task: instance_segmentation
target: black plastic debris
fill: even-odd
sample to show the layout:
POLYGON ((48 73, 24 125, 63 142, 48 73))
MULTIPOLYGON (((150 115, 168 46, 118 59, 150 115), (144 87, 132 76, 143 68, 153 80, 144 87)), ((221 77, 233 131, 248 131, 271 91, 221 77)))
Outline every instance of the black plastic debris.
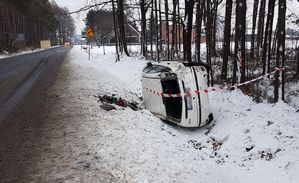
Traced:
POLYGON ((245 148, 247 152, 251 151, 255 146, 253 145, 249 146, 251 147, 247 147, 245 148))
POLYGON ((272 152, 263 151, 259 151, 259 154, 261 159, 266 159, 264 160, 269 161, 275 157, 273 156, 272 152))
POLYGON ((101 108, 107 111, 116 110, 116 109, 113 105, 109 104, 104 104, 100 105, 101 108))
MULTIPOLYGON (((134 101, 130 101, 130 102, 125 100, 120 97, 115 97, 117 96, 113 94, 112 96, 104 95, 103 96, 99 95, 98 94, 99 101, 105 104, 114 104, 123 107, 128 107, 135 111, 139 110, 140 109, 138 103, 134 101)), ((115 108, 113 105, 111 108, 111 105, 101 105, 100 107, 106 110, 114 110, 115 108), (112 108, 113 106, 114 108, 114 109, 112 108), (106 108, 108 109, 105 109, 106 108)))

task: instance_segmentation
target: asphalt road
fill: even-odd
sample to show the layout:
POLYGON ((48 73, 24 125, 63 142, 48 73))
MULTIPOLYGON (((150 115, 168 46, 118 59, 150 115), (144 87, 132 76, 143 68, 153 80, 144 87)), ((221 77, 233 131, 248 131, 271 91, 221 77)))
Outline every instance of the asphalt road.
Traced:
POLYGON ((22 101, 27 95, 46 74, 48 72, 52 69, 57 70, 57 68, 64 60, 68 51, 70 50, 70 48, 58 47, 53 48, 28 54, 21 55, 13 57, 6 58, 0 60, 0 131, 7 125, 6 120, 13 111, 15 111, 22 101))
POLYGON ((106 131, 110 122, 106 122, 102 116, 103 112, 99 105, 97 95, 101 87, 95 90, 94 87, 90 87, 90 83, 97 83, 99 73, 96 69, 82 67, 71 52, 63 59, 66 51, 62 48, 55 51, 55 53, 47 59, 46 65, 50 63, 55 64, 47 68, 40 78, 18 107, 6 120, 7 125, 4 130, 0 131, 0 183, 25 183, 29 182, 54 183, 72 182, 70 183, 95 182, 128 182, 123 169, 115 162, 111 162, 109 156, 101 153, 101 149, 105 150, 103 143, 107 138, 106 134, 110 136, 106 131))

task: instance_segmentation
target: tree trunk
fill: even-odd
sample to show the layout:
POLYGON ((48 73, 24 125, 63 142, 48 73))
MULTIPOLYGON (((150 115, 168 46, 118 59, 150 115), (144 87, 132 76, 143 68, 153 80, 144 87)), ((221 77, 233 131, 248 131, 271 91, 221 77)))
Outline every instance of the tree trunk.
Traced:
MULTIPOLYGON (((235 28, 236 26, 235 41, 235 57, 234 72, 236 72, 237 71, 236 64, 239 59, 240 66, 240 70, 239 72, 241 75, 240 82, 244 82, 245 80, 245 43, 246 23, 246 0, 237 0, 236 3, 236 21, 235 28)), ((234 76, 237 76, 236 75, 236 73, 234 73, 234 76)), ((234 79, 235 82, 236 77, 234 79)))
POLYGON ((166 23, 166 27, 167 41, 166 39, 167 43, 167 60, 170 60, 170 44, 169 39, 170 41, 169 25, 169 19, 168 10, 169 12, 168 4, 168 0, 163 1, 165 2, 165 13, 166 23))
POLYGON ((261 0, 260 3, 259 15, 258 24, 257 41, 256 41, 257 43, 256 50, 257 48, 256 57, 259 58, 261 48, 262 48, 263 41, 264 29, 265 12, 266 0, 261 0))
POLYGON ((171 46, 171 61, 173 58, 175 53, 177 53, 177 15, 176 17, 177 0, 173 0, 173 8, 172 25, 172 31, 171 29, 172 36, 171 43, 172 41, 171 46))
POLYGON ((212 37, 211 38, 212 30, 211 13, 211 0, 206 0, 205 9, 205 16, 206 24, 205 22, 206 30, 206 41, 207 39, 206 47, 207 51, 206 56, 207 64, 209 64, 211 68, 208 75, 208 81, 209 85, 213 86, 213 72, 211 60, 211 55, 212 37))
POLYGON ((160 60, 159 53, 159 31, 158 16, 158 11, 157 0, 155 0, 155 19, 156 23, 155 21, 156 31, 156 61, 159 61, 160 60))
POLYGON ((211 6, 211 20, 212 24, 211 29, 211 55, 215 57, 217 56, 216 53, 216 41, 217 37, 216 39, 217 25, 217 21, 218 5, 224 0, 209 0, 212 1, 211 6))
POLYGON ((270 68, 271 52, 271 44, 272 34, 273 20, 274 14, 275 0, 270 0, 268 6, 268 12, 266 25, 265 32, 263 50, 262 62, 263 64, 263 75, 270 72, 270 68))
POLYGON ((112 0, 112 5, 113 17, 114 25, 113 23, 114 27, 115 40, 116 56, 116 62, 120 60, 118 50, 119 52, 118 47, 118 33, 117 29, 118 31, 117 26, 118 24, 116 18, 115 14, 116 16, 115 4, 114 0, 112 0))
POLYGON ((255 0, 254 2, 253 11, 252 27, 251 36, 251 45, 250 58, 252 62, 254 59, 254 55, 255 39, 255 35, 256 23, 258 8, 259 0, 255 0))
POLYGON ((141 0, 140 2, 141 14, 141 52, 144 57, 146 56, 146 16, 147 8, 145 6, 145 0, 141 0))
POLYGON ((203 10, 204 2, 203 0, 199 0, 198 2, 197 0, 196 17, 196 38, 197 36, 196 45, 197 57, 197 61, 200 62, 201 57, 200 53, 201 49, 201 34, 202 24, 203 10))
POLYGON ((162 54, 163 52, 163 42, 164 40, 162 38, 162 22, 163 24, 161 9, 161 0, 159 0, 159 45, 160 49, 159 49, 162 54))
POLYGON ((299 78, 299 47, 297 47, 297 67, 296 76, 298 80, 299 78))
POLYGON ((181 38, 182 40, 181 33, 182 35, 181 28, 182 30, 181 22, 180 7, 180 2, 179 0, 177 1, 178 3, 177 2, 178 10, 178 23, 177 21, 178 28, 177 26, 179 38, 178 39, 178 47, 177 51, 178 49, 178 55, 180 59, 181 47, 181 38))
POLYGON ((185 19, 183 23, 183 37, 184 59, 189 62, 192 62, 192 52, 191 48, 192 40, 192 34, 193 16, 193 12, 195 1, 191 0, 192 1, 186 0, 185 1, 185 19))
POLYGON ((129 56, 130 56, 129 51, 128 53, 126 38, 125 32, 125 28, 124 11, 124 7, 123 0, 117 0, 118 7, 117 11, 118 9, 118 17, 119 29, 120 37, 120 41, 123 47, 123 49, 126 55, 129 56))
POLYGON ((224 35, 223 52, 223 64, 222 71, 221 75, 223 80, 227 81, 227 72, 228 62, 228 58, 230 55, 230 48, 231 30, 231 24, 232 6, 232 0, 226 0, 225 20, 224 31, 224 35))
MULTIPOLYGON (((276 63, 276 67, 280 67, 282 64, 282 67, 284 67, 285 57, 285 39, 286 33, 285 29, 286 9, 286 0, 279 0, 278 11, 278 19, 277 26, 278 24, 277 31, 277 52, 276 63)), ((276 72, 275 75, 275 83, 274 98, 274 102, 277 102, 279 99, 279 82, 280 84, 279 77, 279 72, 276 72)), ((282 73, 282 94, 281 99, 284 100, 284 71, 280 72, 282 73)))
POLYGON ((150 46, 151 50, 151 57, 152 61, 154 59, 153 54, 153 35, 154 29, 153 31, 154 27, 154 23, 153 25, 154 21, 154 1, 152 0, 151 3, 151 10, 150 25, 150 40, 151 48, 150 46))

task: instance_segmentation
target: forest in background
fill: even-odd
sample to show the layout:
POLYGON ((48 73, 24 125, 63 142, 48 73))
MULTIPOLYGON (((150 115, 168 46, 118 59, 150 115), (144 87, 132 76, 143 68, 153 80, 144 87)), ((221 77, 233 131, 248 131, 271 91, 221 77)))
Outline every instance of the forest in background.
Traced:
POLYGON ((43 0, 0 0, 0 52, 15 52, 22 49, 39 47, 39 41, 43 39, 50 39, 53 45, 60 44, 67 40, 74 33, 74 23, 70 15, 90 10, 90 14, 94 15, 93 25, 99 25, 95 32, 96 38, 101 40, 114 37, 118 61, 120 53, 128 56, 132 54, 128 48, 125 27, 129 24, 140 30, 140 54, 149 60, 162 61, 169 61, 182 60, 190 62, 201 62, 209 65, 209 85, 232 85, 244 82, 271 72, 278 68, 284 68, 283 72, 276 72, 274 78, 269 76, 268 80, 241 87, 244 92, 254 95, 257 99, 266 98, 275 103, 280 98, 285 100, 285 83, 297 82, 299 77, 299 67, 298 30, 287 29, 286 22, 299 26, 299 16, 294 12, 286 14, 290 2, 299 3, 294 0, 256 0, 252 1, 240 0, 86 0, 88 5, 70 13, 67 9, 58 7, 55 1, 43 0), (273 91, 274 95, 269 97, 268 90, 273 91), (205 41, 200 41, 204 35, 205 41), (166 33, 162 31, 164 25, 166 33), (195 42, 193 39, 195 34, 195 42))
POLYGON ((8 52, 16 52, 20 50, 31 48, 38 48, 40 45, 40 40, 51 40, 52 45, 63 44, 63 42, 68 41, 73 34, 74 34, 75 28, 74 22, 72 18, 68 13, 67 9, 59 7, 55 2, 51 2, 48 0, 0 0, 0 53, 5 51, 8 52))
POLYGON ((242 87, 243 92, 254 94, 257 99, 265 97, 274 103, 280 99, 285 100, 285 83, 298 81, 299 75, 299 57, 298 32, 292 29, 288 29, 289 36, 287 36, 286 20, 295 25, 299 25, 299 18, 295 11, 287 15, 286 13, 288 4, 293 0, 257 0, 253 1, 239 0, 124 0, 111 0, 107 1, 95 0, 88 0, 89 6, 84 7, 85 10, 92 9, 96 11, 109 10, 113 12, 113 20, 114 24, 113 29, 116 40, 116 53, 125 54, 130 57, 126 40, 125 25, 128 23, 133 23, 139 26, 141 37, 141 55, 150 60, 161 61, 183 60, 190 62, 202 62, 210 66, 209 75, 209 85, 219 84, 221 85, 242 83, 254 78, 261 76, 274 71, 279 68, 284 68, 281 72, 276 71, 274 78, 269 76, 268 82, 260 82, 242 87), (166 25, 166 40, 164 35, 162 25, 166 25), (269 97, 266 90, 272 90, 274 94, 269 97), (206 40, 204 44, 200 41, 203 34, 206 40), (224 7, 224 13, 220 13, 220 6, 224 7), (194 31, 196 35, 195 41, 192 42, 194 31), (264 91, 260 91, 261 86, 264 91))

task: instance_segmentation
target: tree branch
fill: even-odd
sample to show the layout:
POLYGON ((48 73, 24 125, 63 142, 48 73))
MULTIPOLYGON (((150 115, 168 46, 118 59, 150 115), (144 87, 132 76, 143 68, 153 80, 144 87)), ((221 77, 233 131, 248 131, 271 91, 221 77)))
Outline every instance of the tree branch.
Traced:
POLYGON ((80 9, 75 11, 69 12, 69 14, 73 14, 78 13, 84 11, 86 11, 92 8, 99 6, 105 6, 110 3, 112 3, 112 1, 110 0, 108 1, 107 1, 99 3, 93 5, 89 5, 81 8, 80 9))

